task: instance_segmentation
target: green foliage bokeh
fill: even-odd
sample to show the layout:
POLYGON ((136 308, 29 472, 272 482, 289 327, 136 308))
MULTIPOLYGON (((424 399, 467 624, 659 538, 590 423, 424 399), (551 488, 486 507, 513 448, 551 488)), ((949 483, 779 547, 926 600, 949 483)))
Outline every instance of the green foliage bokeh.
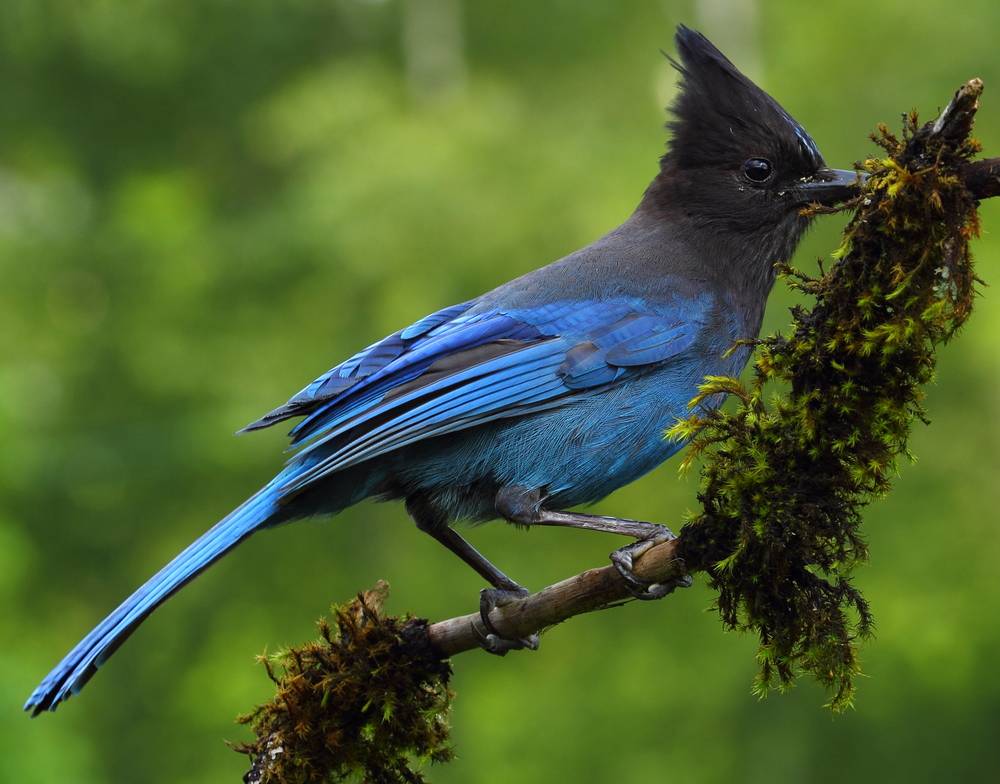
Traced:
MULTIPOLYGON (((1000 154, 1000 72, 993 39, 1000 7, 978 0, 941 24, 949 6, 938 3, 715 3, 410 0, 51 2, 11 0, 0 5, 0 404, 0 603, 4 618, 0 662, 0 780, 24 782, 237 782, 246 764, 221 743, 247 737, 232 719, 270 694, 253 656, 311 636, 313 620, 331 604, 384 577, 394 585, 389 610, 437 618, 472 610, 481 581, 409 522, 400 506, 361 506, 332 521, 309 521, 253 538, 157 612, 82 693, 52 715, 28 721, 19 706, 48 668, 130 590, 269 477, 283 459, 280 431, 233 439, 231 433, 358 348, 440 306, 463 300, 590 241, 628 215, 655 169, 673 77, 662 57, 680 20, 704 31, 803 122, 833 165, 846 166, 873 151, 864 139, 875 124, 916 105, 928 117, 967 78, 980 75, 987 85, 976 131, 988 155, 1000 154)), ((461 657, 454 676, 456 761, 431 773, 434 782, 653 780, 724 781, 929 781, 981 778, 996 770, 1000 688, 994 666, 1000 646, 1000 542, 992 530, 1000 507, 1000 307, 988 287, 969 325, 944 351, 926 406, 933 426, 916 430, 910 445, 921 462, 904 466, 894 494, 866 512, 872 563, 857 576, 879 619, 876 639, 864 648, 858 710, 831 720, 813 684, 761 703, 749 695, 755 640, 723 632, 701 585, 654 606, 632 606, 573 620, 546 637, 538 654, 461 657)), ((558 530, 519 531, 491 524, 470 537, 512 575, 533 588, 604 561, 616 541, 558 530)), ((695 505, 696 480, 680 481, 673 462, 600 504, 598 510, 671 523, 695 505)), ((1000 208, 982 206, 983 236, 973 247, 983 279, 995 279, 1000 208)), ((826 218, 810 234, 794 262, 805 270, 835 247, 843 218, 826 218)), ((765 332, 786 326, 791 296, 780 290, 771 302, 765 332)))

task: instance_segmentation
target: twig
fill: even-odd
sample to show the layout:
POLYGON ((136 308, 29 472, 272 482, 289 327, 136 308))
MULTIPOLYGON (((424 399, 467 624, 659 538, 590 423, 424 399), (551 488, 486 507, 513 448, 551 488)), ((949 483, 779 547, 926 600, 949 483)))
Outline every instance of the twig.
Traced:
MULTIPOLYGON (((623 579, 613 565, 589 570, 550 586, 538 592, 494 610, 490 615, 490 621, 501 635, 509 639, 519 639, 541 631, 576 615, 604 608, 632 598, 623 579)), ((481 623, 478 612, 432 624, 426 629, 430 642, 445 657, 480 647, 481 623)), ((677 556, 677 539, 652 547, 636 560, 634 570, 637 576, 650 582, 663 583, 674 581, 687 575, 683 563, 677 556)))
MULTIPOLYGON (((933 124, 926 127, 929 135, 939 135, 946 139, 964 139, 970 134, 973 122, 978 106, 978 100, 983 91, 983 81, 974 77, 961 86, 933 124)), ((961 170, 961 178, 970 193, 977 199, 989 198, 1000 195, 1000 158, 990 158, 967 164, 961 170)))
POLYGON ((975 114, 978 109, 978 100, 983 91, 983 82, 978 77, 974 77, 961 86, 933 124, 929 129, 929 135, 940 136, 948 141, 959 142, 964 139, 970 134, 975 114))
POLYGON ((961 173, 962 180, 972 195, 977 199, 982 199, 1000 196, 1000 158, 992 158, 978 161, 968 164, 962 168, 961 173))

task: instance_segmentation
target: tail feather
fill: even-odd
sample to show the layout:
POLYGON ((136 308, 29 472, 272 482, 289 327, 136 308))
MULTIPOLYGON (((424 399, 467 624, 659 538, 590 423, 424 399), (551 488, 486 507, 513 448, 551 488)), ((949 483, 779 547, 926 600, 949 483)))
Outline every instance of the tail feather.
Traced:
POLYGON ((74 647, 31 694, 24 706, 34 717, 44 710, 55 710, 58 704, 79 692, 96 671, 152 611, 188 582, 255 531, 270 522, 277 509, 278 489, 273 481, 206 532, 139 588, 74 647))

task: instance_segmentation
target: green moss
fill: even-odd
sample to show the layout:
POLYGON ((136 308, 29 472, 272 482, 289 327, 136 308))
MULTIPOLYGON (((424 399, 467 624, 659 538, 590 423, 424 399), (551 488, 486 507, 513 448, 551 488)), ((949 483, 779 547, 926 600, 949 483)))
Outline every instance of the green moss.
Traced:
POLYGON ((318 624, 320 639, 261 660, 276 688, 274 699, 237 720, 252 727, 257 740, 236 746, 237 751, 250 754, 254 765, 245 780, 265 784, 314 784, 358 778, 372 784, 414 784, 425 780, 412 763, 449 761, 454 756, 449 744, 450 666, 430 649, 423 621, 382 616, 380 610, 388 588, 383 582, 374 590, 360 595, 347 605, 333 607, 334 627, 322 618, 318 624))
POLYGON ((976 204, 957 178, 958 169, 979 149, 971 139, 942 140, 907 116, 901 140, 882 126, 872 138, 888 155, 862 164, 869 177, 830 269, 816 278, 784 265, 779 271, 786 284, 815 298, 811 308, 796 307, 789 336, 775 335, 757 342, 754 379, 746 386, 727 378, 707 378, 696 401, 719 392, 734 393, 739 406, 679 423, 670 435, 695 438, 684 462, 705 458, 699 496, 703 509, 681 532, 680 550, 691 570, 706 570, 719 593, 717 606, 726 627, 753 630, 759 635, 757 693, 789 685, 800 670, 812 674, 831 691, 830 707, 840 710, 850 705, 859 668, 857 640, 872 634, 873 618, 865 599, 851 581, 852 570, 869 556, 860 528, 863 507, 889 490, 899 456, 907 454, 907 440, 913 419, 926 420, 921 405, 922 387, 933 378, 936 348, 951 337, 971 313, 975 292, 969 240, 978 234, 976 204))

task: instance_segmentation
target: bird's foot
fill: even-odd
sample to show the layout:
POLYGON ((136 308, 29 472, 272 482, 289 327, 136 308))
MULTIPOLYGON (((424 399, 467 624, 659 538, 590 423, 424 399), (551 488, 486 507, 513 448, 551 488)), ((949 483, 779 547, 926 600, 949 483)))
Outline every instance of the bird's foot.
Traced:
POLYGON ((664 583, 653 583, 638 577, 634 571, 634 560, 656 545, 677 539, 667 526, 657 525, 656 531, 649 536, 617 549, 610 554, 610 560, 623 578, 628 589, 632 596, 641 600, 653 600, 660 599, 671 593, 678 587, 689 587, 693 584, 691 577, 686 575, 664 583))
POLYGON ((480 644, 483 649, 490 653, 501 656, 512 650, 537 650, 539 646, 539 637, 536 633, 521 639, 508 639, 503 637, 494 626, 489 616, 493 610, 511 603, 528 595, 530 591, 521 587, 507 589, 493 588, 483 589, 480 594, 480 617, 484 632, 480 632, 480 644))

